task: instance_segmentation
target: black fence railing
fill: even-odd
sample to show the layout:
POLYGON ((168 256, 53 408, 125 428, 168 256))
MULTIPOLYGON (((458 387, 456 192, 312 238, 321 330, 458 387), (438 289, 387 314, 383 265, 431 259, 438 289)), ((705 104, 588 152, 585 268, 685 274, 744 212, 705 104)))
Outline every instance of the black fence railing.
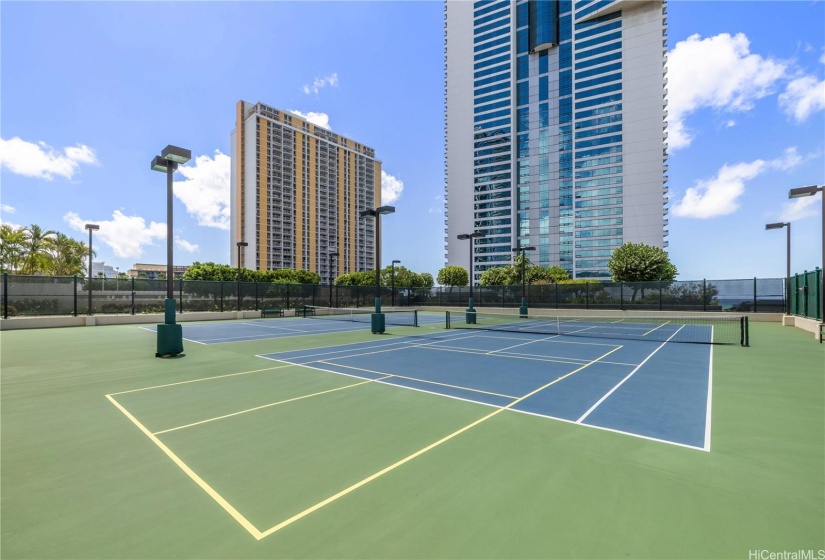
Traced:
POLYGON ((790 278, 790 294, 789 301, 790 302, 790 314, 822 321, 822 311, 821 298, 823 297, 822 288, 822 270, 818 268, 813 271, 806 271, 801 274, 796 274, 790 278))
MULTIPOLYGON (((598 282, 530 285, 526 287, 527 304, 530 308, 693 311, 781 312, 786 308, 784 278, 762 279, 753 278, 741 280, 715 280, 625 283, 598 282)), ((95 278, 9 275, 4 273, 2 284, 2 317, 62 315, 163 313, 166 294, 166 280, 95 278), (89 308, 89 289, 93 295, 89 308)), ((174 280, 178 312, 257 310, 267 307, 291 309, 305 305, 344 307, 372 307, 377 292, 375 286, 341 286, 247 282, 174 280)), ((397 288, 382 287, 380 293, 383 306, 467 306, 470 287, 397 288)), ((522 296, 522 286, 473 287, 474 305, 481 307, 519 307, 522 296)), ((810 287, 803 305, 796 291, 791 290, 791 306, 806 305, 812 317, 817 317, 819 291, 817 277, 808 279, 808 286, 817 286, 815 294, 810 287)))

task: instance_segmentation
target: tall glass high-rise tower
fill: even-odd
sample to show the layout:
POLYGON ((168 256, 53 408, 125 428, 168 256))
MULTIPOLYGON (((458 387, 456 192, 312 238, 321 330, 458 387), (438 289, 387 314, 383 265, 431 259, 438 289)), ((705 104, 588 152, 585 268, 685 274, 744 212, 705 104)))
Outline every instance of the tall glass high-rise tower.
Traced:
POLYGON ((533 246, 536 250, 528 254, 532 262, 543 266, 561 265, 577 278, 608 278, 607 263, 613 250, 627 240, 666 248, 667 182, 666 0, 484 0, 445 2, 446 259, 449 265, 467 266, 468 245, 456 236, 482 231, 486 236, 474 239, 473 275, 476 279, 485 269, 511 263, 514 247, 533 246))

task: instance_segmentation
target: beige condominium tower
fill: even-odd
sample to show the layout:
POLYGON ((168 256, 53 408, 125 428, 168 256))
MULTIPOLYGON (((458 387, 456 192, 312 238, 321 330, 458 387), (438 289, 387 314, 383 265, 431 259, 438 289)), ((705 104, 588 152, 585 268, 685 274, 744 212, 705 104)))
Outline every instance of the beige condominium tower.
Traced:
POLYGON ((374 149, 314 124, 295 114, 259 103, 239 101, 236 106, 236 125, 231 134, 231 199, 230 250, 232 266, 237 266, 239 253, 241 266, 252 270, 299 269, 318 272, 324 284, 340 274, 375 269, 374 220, 359 219, 359 211, 380 207, 381 163, 375 157, 374 149), (238 242, 247 242, 247 246, 238 249, 238 242))

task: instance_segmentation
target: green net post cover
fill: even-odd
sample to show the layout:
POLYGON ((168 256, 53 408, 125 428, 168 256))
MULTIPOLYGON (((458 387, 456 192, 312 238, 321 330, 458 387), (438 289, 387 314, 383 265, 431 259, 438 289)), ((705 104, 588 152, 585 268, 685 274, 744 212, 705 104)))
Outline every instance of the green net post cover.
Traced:
POLYGON ((156 357, 170 356, 175 356, 183 352, 182 326, 179 324, 157 324, 157 344, 156 357))
POLYGON ((374 334, 385 333, 385 315, 382 313, 373 313, 371 316, 371 332, 374 334))

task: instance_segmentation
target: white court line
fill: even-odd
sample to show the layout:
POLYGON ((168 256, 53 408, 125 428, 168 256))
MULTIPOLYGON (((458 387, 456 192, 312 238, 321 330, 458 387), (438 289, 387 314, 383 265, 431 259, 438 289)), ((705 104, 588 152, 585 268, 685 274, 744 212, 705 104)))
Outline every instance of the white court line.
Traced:
MULTIPOLYGON (((706 415, 705 438, 704 450, 710 452, 711 430, 711 417, 712 395, 713 373, 713 343, 710 346, 708 375, 708 387, 707 398, 706 415)), ((711 341, 713 341, 713 331, 714 327, 711 324, 711 341)))
POLYGON ((646 357, 639 365, 617 384, 607 393, 603 396, 575 422, 580 423, 585 419, 615 391, 631 377, 654 355, 670 341, 685 326, 683 325, 676 331, 664 342, 646 357))
MULTIPOLYGON (((194 343, 196 344, 207 345, 203 342, 202 342, 195 340, 189 339, 185 337, 182 337, 182 339, 188 342, 194 343)), ((148 327, 139 327, 140 329, 148 331, 154 333, 158 332, 148 327)))
POLYGON ((273 367, 228 374, 221 375, 178 382, 123 391, 120 392, 110 393, 110 395, 120 395, 124 394, 144 391, 153 389, 164 388, 172 386, 194 383, 207 381, 224 378, 237 376, 273 370, 291 366, 297 364, 289 364, 286 366, 273 366, 273 367))
POLYGON ((331 366, 340 367, 385 376, 383 379, 390 377, 409 380, 429 384, 452 388, 467 391, 512 399, 520 398, 516 396, 503 394, 466 387, 428 380, 409 376, 394 374, 388 374, 384 372, 380 372, 363 368, 356 367, 323 360, 320 360, 316 363, 322 363, 331 366))
POLYGON ((289 331, 306 333, 311 331, 303 329, 296 329, 285 327, 275 326, 267 325, 269 324, 257 323, 242 322, 238 325, 243 325, 268 329, 279 330, 284 330, 289 331))
POLYGON ((543 338, 539 338, 526 342, 514 345, 497 350, 487 352, 487 354, 494 354, 500 352, 504 352, 511 349, 529 344, 531 344, 542 341, 551 339, 556 338, 561 335, 556 335, 543 338))
POLYGON ((313 397, 339 391, 361 385, 375 381, 376 380, 366 380, 361 382, 348 385, 318 392, 258 406, 228 414, 203 420, 180 426, 159 431, 153 433, 153 435, 158 435, 212 422, 271 407, 313 397))

